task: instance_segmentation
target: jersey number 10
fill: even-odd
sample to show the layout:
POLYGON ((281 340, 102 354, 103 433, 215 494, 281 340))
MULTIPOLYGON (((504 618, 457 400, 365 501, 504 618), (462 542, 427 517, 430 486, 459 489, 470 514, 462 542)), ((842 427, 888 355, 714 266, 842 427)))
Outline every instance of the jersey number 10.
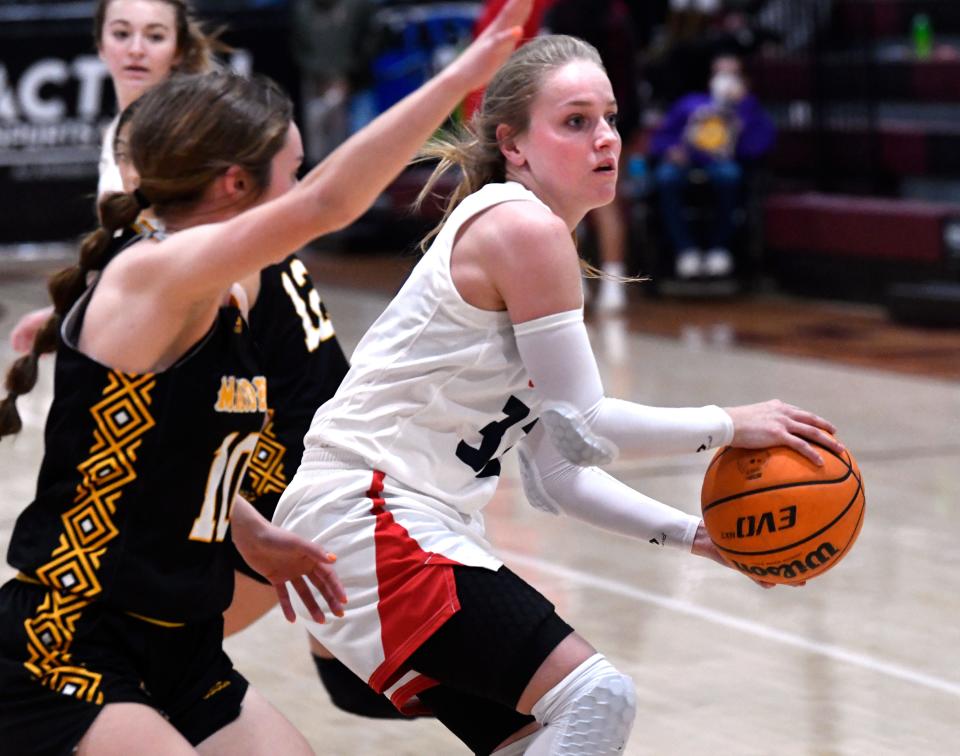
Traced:
POLYGON ((208 476, 203 503, 199 515, 195 520, 189 536, 190 540, 206 542, 223 541, 226 535, 233 501, 245 471, 247 462, 255 447, 259 438, 259 433, 250 433, 237 442, 238 433, 234 432, 227 435, 215 454, 208 476))

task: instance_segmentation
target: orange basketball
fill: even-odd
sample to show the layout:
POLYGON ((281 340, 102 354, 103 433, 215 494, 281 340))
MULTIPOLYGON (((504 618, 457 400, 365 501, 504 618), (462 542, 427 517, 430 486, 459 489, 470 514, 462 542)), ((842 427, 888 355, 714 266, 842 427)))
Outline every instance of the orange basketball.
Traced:
POLYGON ((848 451, 839 456, 824 448, 818 448, 825 463, 821 468, 786 446, 755 450, 725 447, 717 452, 707 469, 701 492, 701 505, 705 527, 723 557, 732 567, 760 580, 779 583, 799 583, 821 574, 834 566, 846 555, 858 536, 863 521, 865 498, 862 477, 855 461, 848 451))

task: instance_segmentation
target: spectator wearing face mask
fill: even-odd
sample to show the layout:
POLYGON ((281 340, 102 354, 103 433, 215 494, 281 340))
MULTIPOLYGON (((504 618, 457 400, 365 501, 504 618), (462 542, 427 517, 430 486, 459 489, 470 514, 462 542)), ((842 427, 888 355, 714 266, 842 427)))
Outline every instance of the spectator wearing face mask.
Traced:
POLYGON ((721 55, 714 59, 708 93, 690 93, 674 104, 652 138, 650 155, 657 164, 655 175, 663 221, 668 238, 675 252, 675 270, 677 277, 686 279, 700 277, 716 278, 730 276, 735 265, 729 247, 734 228, 734 214, 739 203, 745 169, 769 151, 775 140, 775 127, 755 97, 749 94, 740 59, 730 55, 721 55), (705 253, 696 242, 686 221, 684 209, 684 189, 693 170, 702 171, 713 188, 717 205, 714 224, 709 234, 705 253))

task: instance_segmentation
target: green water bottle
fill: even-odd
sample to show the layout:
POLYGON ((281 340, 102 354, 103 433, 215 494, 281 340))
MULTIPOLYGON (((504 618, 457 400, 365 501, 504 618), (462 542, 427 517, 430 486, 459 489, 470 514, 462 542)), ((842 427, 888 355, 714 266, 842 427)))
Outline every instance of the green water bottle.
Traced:
POLYGON ((912 37, 915 54, 917 58, 923 60, 929 58, 932 52, 933 42, 933 32, 930 17, 924 13, 919 13, 913 16, 912 25, 912 37))

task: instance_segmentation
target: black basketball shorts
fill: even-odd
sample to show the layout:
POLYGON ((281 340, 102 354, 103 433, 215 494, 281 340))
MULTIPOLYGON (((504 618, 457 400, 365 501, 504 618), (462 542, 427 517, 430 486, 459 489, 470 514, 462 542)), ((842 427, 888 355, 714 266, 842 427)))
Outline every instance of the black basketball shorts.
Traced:
POLYGON ((106 703, 136 702, 155 708, 194 746, 237 718, 249 683, 236 671, 222 648, 222 618, 218 616, 204 623, 173 625, 140 618, 15 578, 0 587, 0 742, 3 752, 21 756, 70 754, 106 703))
POLYGON ((505 566, 496 571, 478 567, 456 566, 454 572, 460 609, 409 657, 407 667, 440 682, 439 686, 420 692, 420 700, 476 754, 487 754, 507 737, 533 721, 532 717, 518 713, 515 708, 521 695, 535 672, 560 642, 574 630, 557 615, 551 602, 505 566))

